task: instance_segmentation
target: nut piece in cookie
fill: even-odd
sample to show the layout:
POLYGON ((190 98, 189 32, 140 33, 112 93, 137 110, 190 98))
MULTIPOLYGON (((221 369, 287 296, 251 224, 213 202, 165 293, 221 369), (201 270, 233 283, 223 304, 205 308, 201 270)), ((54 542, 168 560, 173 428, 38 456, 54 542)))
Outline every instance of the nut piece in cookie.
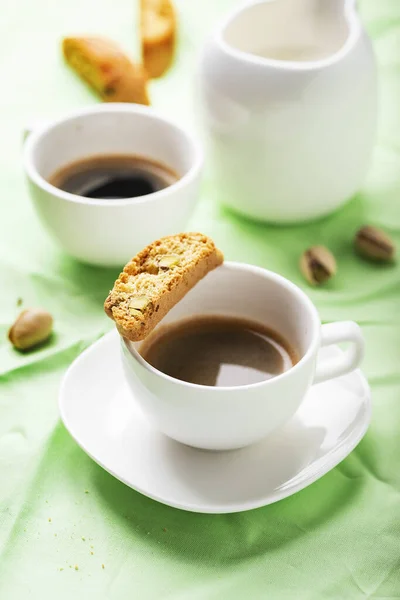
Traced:
POLYGON ((106 314, 115 321, 118 330, 122 336, 132 341, 142 341, 154 328, 175 304, 181 300, 190 289, 208 273, 223 262, 223 256, 210 238, 200 233, 184 233, 162 238, 149 245, 131 260, 120 275, 104 304, 106 314))
POLYGON ((140 26, 143 62, 150 77, 154 78, 162 76, 172 63, 175 49, 176 37, 176 20, 175 11, 173 6, 171 0, 140 0, 140 26))
POLYGON ((101 97, 105 102, 129 102, 149 105, 147 90, 147 75, 142 65, 132 63, 115 42, 106 38, 89 36, 87 37, 69 37, 64 39, 62 45, 63 53, 66 61, 84 81, 88 83, 101 97))

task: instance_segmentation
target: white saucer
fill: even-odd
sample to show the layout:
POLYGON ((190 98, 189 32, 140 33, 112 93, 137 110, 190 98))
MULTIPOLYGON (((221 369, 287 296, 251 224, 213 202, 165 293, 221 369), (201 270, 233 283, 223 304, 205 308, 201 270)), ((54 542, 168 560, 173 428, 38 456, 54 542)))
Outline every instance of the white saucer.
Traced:
MULTIPOLYGON (((251 509, 272 503, 291 495, 309 485, 333 468, 350 453, 366 433, 371 417, 370 390, 365 378, 360 371, 330 382, 314 386, 291 421, 272 436, 260 443, 241 450, 218 452, 197 450, 180 444, 152 429, 134 401, 125 383, 121 364, 118 334, 114 330, 98 341, 77 358, 68 370, 61 386, 59 402, 62 420, 72 436, 85 452, 109 473, 139 492, 162 503, 185 510, 206 513, 232 513, 251 509)), ((341 352, 338 348, 332 347, 323 350, 324 355, 341 352)))

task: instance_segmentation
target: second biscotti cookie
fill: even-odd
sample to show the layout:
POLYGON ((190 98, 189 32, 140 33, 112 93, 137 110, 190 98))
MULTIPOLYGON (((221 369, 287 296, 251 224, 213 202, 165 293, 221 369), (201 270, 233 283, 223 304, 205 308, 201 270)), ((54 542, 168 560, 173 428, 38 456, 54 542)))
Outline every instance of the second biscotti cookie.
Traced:
POLYGON ((200 233, 183 233, 162 238, 149 245, 128 263, 119 277, 104 304, 105 311, 115 322, 118 330, 122 336, 132 341, 142 341, 154 328, 175 304, 181 300, 188 291, 209 272, 218 266, 223 262, 223 256, 210 238, 200 233))
POLYGON ((177 25, 175 10, 171 0, 140 0, 140 27, 143 63, 150 77, 154 78, 162 76, 170 66, 173 60, 175 50, 177 25))
POLYGON ((63 40, 63 53, 67 62, 75 71, 83 79, 107 102, 129 102, 149 105, 147 90, 147 74, 142 65, 133 63, 113 40, 99 36, 81 36, 79 37, 68 37, 63 40))

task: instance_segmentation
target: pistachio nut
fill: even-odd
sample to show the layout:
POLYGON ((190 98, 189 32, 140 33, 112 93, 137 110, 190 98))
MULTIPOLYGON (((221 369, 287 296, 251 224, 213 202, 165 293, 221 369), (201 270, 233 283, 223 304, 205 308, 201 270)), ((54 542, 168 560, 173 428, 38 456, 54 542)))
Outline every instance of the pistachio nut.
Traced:
POLYGON ((8 335, 9 339, 15 348, 22 350, 28 350, 46 341, 51 335, 53 324, 53 319, 50 313, 40 308, 32 308, 22 311, 10 329, 8 335))
POLYGON ((158 259, 158 266, 160 270, 165 271, 166 271, 175 266, 179 264, 180 260, 180 256, 175 254, 165 254, 158 259))
POLYGON ((319 285, 325 282, 335 275, 337 269, 336 265, 336 261, 332 253, 325 246, 315 246, 306 250, 302 255, 300 259, 300 268, 307 281, 313 285, 319 285))
POLYGON ((129 304, 129 311, 134 314, 137 313, 143 313, 148 306, 149 306, 151 302, 149 298, 145 296, 137 296, 130 299, 129 304))
POLYGON ((369 225, 367 225, 360 228, 356 234, 355 239, 355 246, 358 252, 363 256, 372 260, 383 262, 393 260, 395 253, 395 245, 386 233, 379 229, 369 225))

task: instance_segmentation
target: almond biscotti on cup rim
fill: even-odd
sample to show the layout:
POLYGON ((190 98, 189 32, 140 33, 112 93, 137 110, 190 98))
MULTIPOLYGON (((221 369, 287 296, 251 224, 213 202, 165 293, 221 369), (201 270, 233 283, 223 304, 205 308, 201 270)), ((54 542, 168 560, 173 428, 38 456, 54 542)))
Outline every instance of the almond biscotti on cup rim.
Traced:
POLYGON ((122 336, 134 342, 143 340, 155 327, 175 304, 181 300, 190 289, 208 273, 223 262, 223 254, 209 237, 200 233, 183 233, 162 238, 149 245, 135 256, 124 268, 104 304, 106 314, 115 321, 117 329, 122 336))

